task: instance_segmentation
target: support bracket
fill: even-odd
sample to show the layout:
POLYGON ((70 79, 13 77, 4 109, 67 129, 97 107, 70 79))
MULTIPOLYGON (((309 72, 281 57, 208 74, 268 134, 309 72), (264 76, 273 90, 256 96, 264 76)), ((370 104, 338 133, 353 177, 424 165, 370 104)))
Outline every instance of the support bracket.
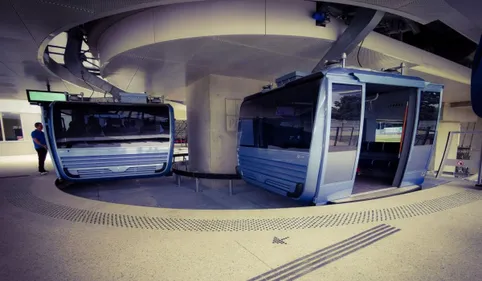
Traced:
POLYGON ((317 72, 322 70, 325 66, 325 62, 340 59, 343 53, 350 54, 362 40, 364 40, 369 33, 375 28, 384 16, 385 12, 363 8, 359 8, 355 16, 350 24, 339 38, 334 42, 332 46, 315 67, 312 72, 317 72))
POLYGON ((86 85, 98 90, 100 92, 106 92, 111 94, 113 98, 119 100, 119 95, 122 91, 118 88, 111 84, 99 78, 91 73, 83 66, 81 58, 81 50, 83 39, 83 35, 82 31, 78 28, 73 28, 67 32, 68 36, 67 42, 64 55, 65 66, 71 73, 73 75, 78 78, 81 78, 86 85))

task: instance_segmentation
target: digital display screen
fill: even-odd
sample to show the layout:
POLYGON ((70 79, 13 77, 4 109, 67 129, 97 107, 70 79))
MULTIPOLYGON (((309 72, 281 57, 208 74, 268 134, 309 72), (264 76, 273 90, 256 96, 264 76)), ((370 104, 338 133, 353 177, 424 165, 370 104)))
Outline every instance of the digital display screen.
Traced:
POLYGON ((67 101, 67 95, 63 92, 53 92, 43 91, 31 90, 27 90, 27 93, 28 101, 32 103, 43 102, 63 101, 67 101))

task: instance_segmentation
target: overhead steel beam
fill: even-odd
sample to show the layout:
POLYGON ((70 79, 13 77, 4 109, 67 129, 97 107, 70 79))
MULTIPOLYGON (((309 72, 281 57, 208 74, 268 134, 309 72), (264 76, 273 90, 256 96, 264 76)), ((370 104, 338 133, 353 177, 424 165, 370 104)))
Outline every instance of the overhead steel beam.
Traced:
POLYGON ((109 83, 89 72, 87 68, 82 65, 83 61, 81 58, 81 51, 83 39, 83 32, 78 28, 73 28, 66 33, 68 33, 68 37, 64 55, 64 63, 66 68, 76 77, 81 79, 84 83, 100 92, 106 92, 111 94, 115 99, 119 100, 119 94, 123 91, 109 83))
POLYGON ((384 16, 385 12, 362 8, 358 8, 357 13, 350 24, 339 38, 334 42, 332 46, 315 67, 312 72, 317 72, 321 70, 325 67, 325 62, 340 59, 343 53, 350 54, 362 40, 364 40, 369 33, 375 28, 384 16))

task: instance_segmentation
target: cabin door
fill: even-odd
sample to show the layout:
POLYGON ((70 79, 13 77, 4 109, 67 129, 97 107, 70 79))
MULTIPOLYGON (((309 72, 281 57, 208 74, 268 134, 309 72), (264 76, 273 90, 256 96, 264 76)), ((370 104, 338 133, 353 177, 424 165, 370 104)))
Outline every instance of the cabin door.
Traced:
POLYGON ((325 140, 324 155, 321 159, 322 163, 320 171, 320 184, 316 201, 321 203, 350 196, 354 185, 362 135, 360 130, 363 126, 364 114, 365 85, 354 80, 345 81, 331 78, 327 84, 327 92, 328 100, 327 105, 325 140))
POLYGON ((420 185, 423 183, 435 146, 436 133, 437 131, 440 112, 442 93, 442 86, 429 84, 425 89, 419 91, 418 96, 416 120, 415 125, 415 130, 412 136, 411 148, 409 151, 408 159, 405 170, 403 174, 400 186, 420 185))

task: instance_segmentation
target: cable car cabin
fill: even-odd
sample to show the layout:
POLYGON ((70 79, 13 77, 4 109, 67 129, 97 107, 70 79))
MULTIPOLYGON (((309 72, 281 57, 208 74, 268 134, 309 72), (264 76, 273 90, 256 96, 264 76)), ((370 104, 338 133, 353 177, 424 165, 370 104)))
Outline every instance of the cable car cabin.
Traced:
POLYGON ((171 169, 173 150, 173 143, 174 119, 172 106, 164 104, 135 104, 80 102, 60 102, 56 101, 43 108, 47 123, 46 131, 52 158, 59 178, 68 181, 78 181, 162 176, 168 174, 171 169))
POLYGON ((345 68, 334 68, 323 72, 303 77, 275 89, 258 93, 245 98, 241 106, 238 130, 238 171, 246 182, 294 199, 320 204, 383 188, 422 185, 430 161, 438 124, 443 86, 425 82, 420 78, 391 73, 345 68))

